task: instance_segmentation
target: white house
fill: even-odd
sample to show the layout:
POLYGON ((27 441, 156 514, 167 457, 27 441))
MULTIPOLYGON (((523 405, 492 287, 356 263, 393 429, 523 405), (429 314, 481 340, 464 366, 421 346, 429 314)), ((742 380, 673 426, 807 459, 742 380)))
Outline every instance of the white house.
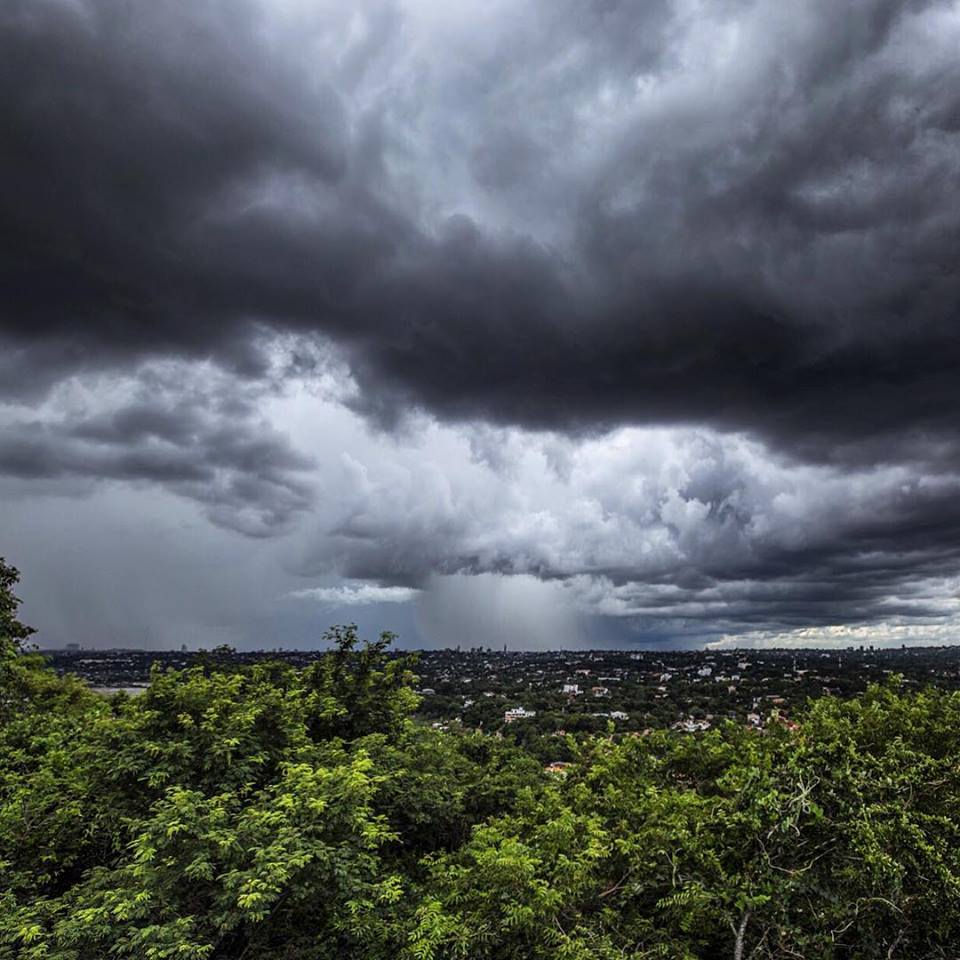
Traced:
POLYGON ((536 716, 536 711, 528 710, 521 706, 506 711, 504 715, 504 723, 511 723, 517 720, 531 718, 536 716))

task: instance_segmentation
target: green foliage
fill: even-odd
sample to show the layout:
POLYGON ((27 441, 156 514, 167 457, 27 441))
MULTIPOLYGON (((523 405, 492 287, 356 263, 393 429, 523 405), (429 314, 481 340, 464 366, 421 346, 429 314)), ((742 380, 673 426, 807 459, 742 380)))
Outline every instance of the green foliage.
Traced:
POLYGON ((440 733, 414 721, 413 660, 389 654, 390 635, 363 644, 352 625, 330 631, 331 652, 305 671, 274 662, 241 668, 223 652, 182 671, 155 671, 142 697, 100 697, 72 678, 59 678, 19 647, 14 601, 4 601, 5 647, 0 690, 0 960, 96 960, 125 957, 188 960, 375 960, 636 960, 640 958, 951 957, 960 936, 960 695, 933 691, 903 696, 895 679, 856 700, 813 702, 798 730, 775 726, 764 734, 731 724, 697 737, 668 732, 617 739, 610 733, 563 743, 571 764, 562 775, 544 773, 542 760, 508 741, 476 733, 440 733))
POLYGON ((8 564, 0 556, 0 644, 8 643, 12 646, 18 645, 32 634, 34 630, 20 622, 16 616, 20 601, 13 591, 19 579, 19 571, 8 564))
MULTIPOLYGON (((77 681, 61 681, 44 668, 44 660, 40 655, 24 653, 23 642, 34 633, 34 629, 23 624, 17 617, 20 601, 13 591, 19 579, 19 572, 0 558, 0 731, 6 732, 12 741, 19 744, 17 736, 24 718, 39 713, 57 713, 66 709, 69 714, 68 702, 84 695, 84 688, 77 681)), ((0 752, 0 770, 11 759, 0 752)))
POLYGON ((362 644, 353 625, 331 630, 332 652, 302 672, 276 662, 239 669, 218 655, 184 671, 155 671, 143 696, 98 697, 73 678, 59 679, 35 656, 13 653, 0 696, 7 712, 0 742, 0 959, 143 957, 216 958, 384 956, 402 940, 426 873, 425 859, 461 846, 482 818, 503 813, 520 785, 542 779, 540 765, 520 752, 473 735, 455 739, 422 727, 410 718, 417 704, 411 658, 388 655, 389 634, 362 644))
POLYGON ((892 687, 872 688, 863 699, 844 704, 827 698, 815 704, 798 735, 783 728, 764 735, 732 726, 698 739, 666 733, 618 743, 594 740, 568 777, 554 786, 522 793, 515 811, 476 830, 464 848, 434 860, 429 908, 421 911, 409 957, 732 957, 741 931, 746 957, 947 957, 960 939, 960 840, 955 814, 960 791, 957 732, 960 697, 932 692, 904 698, 892 687))

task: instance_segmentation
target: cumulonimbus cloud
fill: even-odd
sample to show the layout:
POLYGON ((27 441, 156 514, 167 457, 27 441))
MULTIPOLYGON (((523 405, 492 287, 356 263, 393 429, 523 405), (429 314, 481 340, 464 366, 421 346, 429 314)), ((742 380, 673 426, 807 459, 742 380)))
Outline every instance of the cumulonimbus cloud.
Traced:
POLYGON ((157 486, 198 504, 213 522, 260 538, 301 537, 298 573, 368 580, 371 590, 413 590, 446 573, 526 575, 562 583, 575 603, 623 620, 779 631, 801 625, 947 617, 960 532, 958 189, 960 185, 960 18, 952 0, 865 0, 859 4, 667 0, 645 3, 545 0, 439 5, 427 0, 370 0, 357 4, 206 0, 168 6, 139 0, 7 0, 0 10, 0 285, 1 476, 48 489, 115 483, 157 486), (380 433, 376 455, 328 439, 321 417, 311 438, 269 413, 284 392, 316 390, 335 364, 343 403, 380 433), (410 424, 422 415, 442 441, 429 458, 410 424))
POLYGON ((386 423, 407 408, 424 408, 441 417, 567 430, 631 423, 696 422, 754 433, 802 458, 824 461, 888 459, 917 452, 910 431, 957 442, 956 262, 960 67, 955 54, 960 28, 952 2, 871 0, 848 10, 834 4, 548 3, 466 5, 451 19, 426 2, 284 5, 203 0, 186 7, 98 0, 68 4, 11 0, 0 14, 0 118, 6 133, 0 181, 5 353, 4 390, 31 390, 81 366, 118 364, 158 353, 213 357, 245 377, 264 369, 256 338, 265 326, 329 337, 353 369, 361 408, 386 423))
POLYGON ((440 444, 403 449, 376 447, 327 465, 324 484, 330 498, 320 521, 305 534, 297 568, 309 576, 336 574, 373 583, 425 588, 438 576, 464 574, 536 577, 563 586, 568 603, 584 612, 642 624, 662 635, 770 630, 876 621, 944 622, 957 614, 956 588, 950 581, 960 559, 960 476, 916 477, 909 466, 897 465, 856 470, 788 463, 754 440, 699 430, 629 428, 586 441, 501 430, 497 446, 510 465, 490 464, 484 449, 493 441, 484 429, 481 445, 456 432, 440 444))
POLYGON ((314 465, 312 458, 295 449, 287 437, 258 411, 268 392, 259 383, 239 383, 208 366, 171 361, 141 367, 128 376, 73 378, 52 394, 48 402, 30 409, 10 406, 0 412, 0 477, 40 485, 45 492, 78 492, 94 484, 117 483, 157 486, 199 504, 210 521, 253 537, 270 537, 284 532, 312 506, 314 493, 309 474, 314 465))

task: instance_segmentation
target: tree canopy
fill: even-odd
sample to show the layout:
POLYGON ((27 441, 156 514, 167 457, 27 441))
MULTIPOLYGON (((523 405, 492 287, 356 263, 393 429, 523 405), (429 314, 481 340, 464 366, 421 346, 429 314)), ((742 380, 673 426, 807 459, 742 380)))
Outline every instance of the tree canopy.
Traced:
POLYGON ((182 671, 155 671, 143 696, 100 696, 73 677, 56 677, 38 656, 20 650, 27 629, 16 621, 15 571, 4 566, 2 594, 4 657, 0 683, 0 960, 99 960, 106 957, 193 960, 382 960, 629 960, 641 958, 951 957, 960 941, 960 696, 932 690, 905 696, 894 678, 855 700, 821 699, 811 704, 797 730, 775 725, 764 734, 731 723, 698 737, 665 730, 645 736, 588 735, 567 743, 571 764, 561 773, 545 771, 541 760, 509 742, 474 732, 439 732, 416 720, 415 659, 389 654, 390 635, 363 643, 352 625, 331 630, 329 653, 306 670, 275 662, 240 668, 217 656, 182 671))

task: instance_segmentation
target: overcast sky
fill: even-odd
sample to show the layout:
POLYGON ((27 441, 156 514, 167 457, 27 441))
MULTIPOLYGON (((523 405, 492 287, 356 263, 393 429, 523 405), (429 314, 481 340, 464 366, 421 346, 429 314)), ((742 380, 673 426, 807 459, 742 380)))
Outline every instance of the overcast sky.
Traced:
POLYGON ((0 554, 22 569, 25 612, 43 645, 313 647, 331 622, 398 631, 404 645, 578 646, 955 642, 960 635, 960 4, 954 0, 387 0, 2 0, 0 29, 0 554))

